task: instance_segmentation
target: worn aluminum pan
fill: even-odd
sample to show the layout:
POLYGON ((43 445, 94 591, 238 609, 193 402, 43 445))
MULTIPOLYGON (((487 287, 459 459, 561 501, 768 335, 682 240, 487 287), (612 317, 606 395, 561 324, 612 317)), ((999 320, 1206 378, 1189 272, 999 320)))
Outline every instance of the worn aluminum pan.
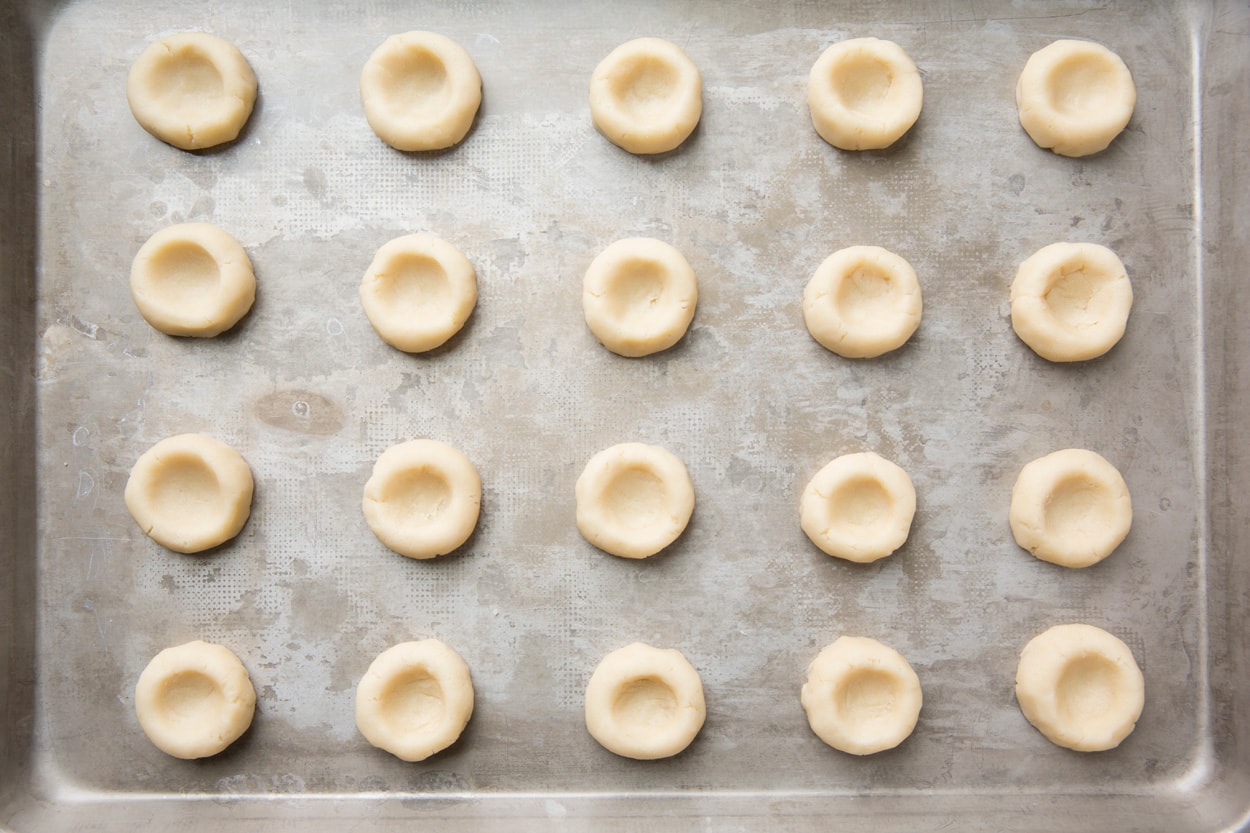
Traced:
POLYGON ((0 495, 0 825, 17 830, 404 828, 417 819, 455 829, 827 829, 872 820, 875 829, 1218 831, 1243 826, 1250 803, 1247 474, 1247 294, 1241 290, 1247 243, 1248 10, 1236 2, 667 3, 329 3, 9 0, 0 9, 1 129, 0 280, 0 495), (1083 756, 1050 745, 1022 718, 1011 694, 1017 653, 1035 632, 1068 620, 1102 625, 1128 642, 1145 673, 1148 702, 1136 731, 1117 751, 1083 756), (130 62, 157 35, 202 27, 236 42, 260 77, 260 102, 242 138, 222 150, 186 154, 151 139, 130 117, 122 90, 130 62), (257 475, 254 516, 236 542, 206 556, 176 556, 144 538, 120 501, 130 464, 159 438, 203 430, 236 445, 257 475), (1105 243, 1125 260, 1137 295, 1126 338, 1104 359, 1069 367, 1040 361, 1012 335, 1006 291, 1019 261, 1057 239, 1105 243), (359 103, 358 70, 384 36, 408 29, 437 29, 467 47, 485 79, 477 125, 459 148, 433 155, 392 152, 369 131, 359 103), (1103 565, 1071 572, 1035 560, 1013 545, 1005 515, 1014 475, 1027 460, 1069 445, 1096 449, 1124 472, 1136 506, 1131 536, 1103 565), (153 231, 192 218, 218 223, 245 244, 259 275, 258 303, 239 328, 212 341, 169 339, 146 326, 127 294, 130 258, 153 231), (374 655, 393 642, 429 635, 451 642, 473 667, 478 710, 459 744, 423 764, 406 764, 368 746, 353 728, 353 687, 374 655), (633 639, 681 648, 702 674, 710 710, 704 731, 684 755, 644 765, 607 754, 582 726, 582 690, 599 657, 633 639), (485 489, 481 527, 461 553, 416 563, 385 550, 366 529, 358 501, 374 458, 391 444, 422 435, 454 442, 478 465, 485 489), (221 757, 192 764, 167 758, 144 739, 133 714, 133 683, 158 649, 194 638, 227 643, 246 661, 260 696, 253 730, 221 757), (574 527, 573 482, 592 453, 626 439, 662 443, 687 462, 699 501, 691 527, 671 551, 642 563, 611 558, 585 544, 574 527), (915 734, 897 750, 862 759, 829 750, 808 729, 797 696, 808 661, 841 633, 875 636, 900 650, 920 673, 926 701, 915 734), (1131 67, 1140 97, 1131 125, 1105 154, 1077 161, 1036 149, 1015 120, 1014 81, 1029 53, 1062 36, 1108 43, 1131 67), (659 236, 684 252, 701 281, 696 322, 680 346, 650 359, 622 360, 599 347, 581 320, 580 277, 598 250, 625 235, 659 236), (481 300, 464 333, 431 356, 407 356, 384 345, 361 313, 356 287, 377 246, 411 230, 450 239, 478 266, 481 300), (925 319, 906 348, 875 361, 840 360, 806 335, 799 303, 806 279, 834 248, 877 243, 907 257, 922 279, 925 319), (804 104, 807 69, 830 42, 868 34, 900 42, 922 69, 926 104, 917 126, 887 152, 838 153, 815 135, 804 104), (592 67, 618 43, 645 34, 677 41, 703 71, 705 115, 689 142, 659 159, 628 156, 594 132, 585 101, 592 67), (860 567, 821 555, 797 527, 798 493, 831 456, 869 448, 903 465, 916 483, 920 506, 908 545, 886 561, 860 567))

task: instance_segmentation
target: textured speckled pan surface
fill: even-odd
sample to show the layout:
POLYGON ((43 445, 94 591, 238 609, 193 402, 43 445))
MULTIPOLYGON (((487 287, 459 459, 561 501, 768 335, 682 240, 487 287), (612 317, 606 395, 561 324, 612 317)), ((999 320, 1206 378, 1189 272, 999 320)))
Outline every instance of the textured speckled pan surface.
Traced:
POLYGON ((1250 806, 1250 535, 1246 512, 1247 313, 1250 15, 1242 3, 775 2, 335 3, 2 0, 0 13, 0 565, 0 826, 19 830, 406 829, 418 821, 447 829, 818 830, 871 823, 875 829, 1216 831, 1242 827, 1250 806), (1137 730, 1113 752, 1083 756, 1052 746, 1022 718, 1012 693, 1018 650, 1045 627, 1075 620, 1104 627, 1128 643, 1144 673, 1148 700, 1137 730), (133 121, 123 94, 128 66, 151 39, 183 29, 204 29, 236 42, 258 75, 261 96, 238 142, 191 154, 158 143, 133 121), (121 501, 129 466, 158 439, 188 431, 208 432, 239 449, 257 477, 253 516, 236 541, 200 557, 172 554, 142 536, 121 501), (1011 332, 1007 291, 1019 261, 1059 239, 1104 243, 1125 261, 1136 297, 1125 339, 1102 359, 1066 367, 1039 360, 1011 332), (483 107, 466 141, 446 153, 404 154, 385 146, 366 125, 357 85, 361 65, 387 35, 413 28, 440 31, 466 46, 484 77, 483 107), (1135 500, 1134 528, 1116 553, 1092 569, 1065 572, 1016 548, 1006 521, 1011 485, 1026 461, 1073 445, 1094 449, 1120 468, 1135 500), (236 329, 212 341, 166 338, 143 322, 128 294, 129 261, 152 232, 188 219, 215 222, 240 240, 256 266, 257 305, 236 329), (478 708, 459 744, 422 764, 405 764, 369 746, 353 727, 354 686, 375 655, 394 642, 428 637, 450 643, 472 667, 478 708), (450 441, 475 461, 484 485, 481 525, 458 554, 422 563, 388 552, 366 528, 359 500, 373 462, 386 447, 418 436, 450 441), (688 751, 644 764, 607 754, 584 730, 581 693, 600 657, 634 640, 681 649, 703 676, 709 718, 688 751), (259 695, 254 727, 224 755, 198 763, 169 759, 145 740, 133 713, 134 681, 159 649, 197 638, 229 645, 247 665, 259 695), (1031 52, 1062 36, 1094 39, 1119 52, 1135 76, 1139 104, 1126 132, 1102 155, 1069 160, 1035 148, 1015 119, 1014 81, 1031 52), (871 636, 899 649, 920 675, 925 699, 916 733, 896 750, 860 759, 828 749, 807 728, 798 693, 811 658, 840 634, 871 636), (574 524, 573 485, 587 458, 611 444, 633 440, 664 445, 688 465, 698 499, 690 528, 666 553, 640 563, 606 556, 583 541, 574 524), (687 338, 666 353, 629 361, 604 351, 583 324, 579 292, 585 267, 612 240, 639 235, 662 238, 683 252, 699 278, 699 307, 687 338), (920 275, 925 317, 908 345, 878 360, 846 361, 817 346, 802 326, 802 288, 826 254, 851 244, 881 245, 905 257, 920 275), (899 42, 922 70, 926 103, 917 125, 891 150, 848 155, 820 141, 805 110, 806 72, 830 42, 869 34, 899 42), (703 121, 682 148, 658 158, 634 158, 594 132, 585 97, 594 65, 621 41, 644 35, 666 36, 684 48, 704 74, 703 121), (435 353, 410 357, 383 344, 362 314, 356 288, 379 245, 417 230, 450 240, 477 266, 480 303, 463 331, 435 353), (919 506, 909 542, 888 560, 861 566, 823 556, 798 529, 798 498, 808 479, 836 454, 866 449, 900 463, 915 483, 919 506))

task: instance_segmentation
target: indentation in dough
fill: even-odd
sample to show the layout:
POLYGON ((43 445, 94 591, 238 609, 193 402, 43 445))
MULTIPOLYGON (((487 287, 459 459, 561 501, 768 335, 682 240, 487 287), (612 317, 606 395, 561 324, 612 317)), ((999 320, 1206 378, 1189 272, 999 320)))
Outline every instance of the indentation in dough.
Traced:
POLYGON ((397 256, 382 274, 377 275, 377 293, 382 302, 391 306, 404 308, 400 312, 437 314, 437 308, 448 306, 451 302, 452 292, 446 271, 438 261, 431 257, 419 254, 397 256))
POLYGON ((829 522, 831 527, 873 527, 887 517, 891 512, 893 500, 878 479, 871 477, 858 477, 841 484, 829 497, 829 522))
POLYGON ((675 94, 679 78, 675 68, 667 61, 651 55, 639 55, 632 60, 627 68, 622 68, 613 78, 613 93, 619 98, 622 108, 630 118, 646 121, 664 118, 668 110, 672 109, 675 103, 675 94))
POLYGON ((624 724, 632 731, 644 731, 665 726, 673 720, 678 707, 676 695, 669 685, 656 677, 644 677, 630 681, 619 689, 613 705, 613 717, 620 723, 624 724))
POLYGON ((186 730, 192 727, 215 722, 215 717, 225 706, 225 698, 219 687, 212 678, 196 670, 188 669, 169 676, 161 684, 157 702, 161 717, 172 731, 186 730))
POLYGON ((1071 661, 1064 667, 1056 684, 1056 699, 1059 716, 1064 720, 1079 723, 1100 719, 1111 710, 1116 699, 1116 691, 1120 676, 1119 669, 1112 660, 1107 657, 1094 654, 1079 657, 1071 661))
POLYGON ((856 269, 839 285, 835 300, 844 318, 859 322, 887 319, 895 314, 898 303, 896 297, 897 289, 889 275, 871 265, 865 265, 856 269))
POLYGON ((1046 81, 1051 105, 1060 112, 1076 118, 1100 114, 1115 103, 1121 92, 1111 66, 1106 63, 1084 55, 1074 55, 1057 65, 1046 81))
POLYGON ((213 255, 196 242, 187 240, 171 243, 156 251, 149 261, 149 268, 160 276, 160 280, 151 283, 151 294, 161 303, 202 309, 217 300, 221 282, 221 268, 213 255))
POLYGON ((1112 515, 1115 509, 1110 503, 1110 496, 1105 487, 1078 474, 1057 483, 1044 507, 1044 523, 1048 535, 1080 538, 1099 534, 1113 523, 1112 515))
POLYGON ((448 104, 452 91, 449 85, 446 65, 438 55, 421 45, 411 45, 406 50, 388 53, 379 60, 379 65, 388 76, 383 100, 388 108, 400 113, 417 115, 428 118, 437 117, 448 104))
POLYGON ((440 472, 429 469, 417 469, 403 472, 392 477, 380 491, 379 500, 381 509, 395 523, 416 523, 429 522, 443 512, 452 495, 450 485, 440 472))
POLYGON ((891 92, 893 75, 889 67, 871 56, 859 55, 842 63, 837 72, 831 73, 830 80, 836 94, 848 108, 866 116, 873 116, 886 104, 891 92))
POLYGON ((662 265, 653 261, 641 259, 634 259, 621 264, 618 270, 609 280, 604 299, 606 308, 621 326, 634 330, 646 328, 666 290, 666 272, 662 265))
POLYGON ((893 712, 899 695, 899 680, 895 675, 871 669, 856 669, 842 679, 835 693, 845 720, 858 724, 889 719, 893 712))
POLYGON ((393 732, 405 732, 420 731, 439 723, 445 718, 445 703, 442 685, 423 667, 416 667, 395 675, 380 695, 379 708, 382 719, 393 732))
POLYGON ((1080 268, 1074 270, 1058 272, 1044 298, 1052 314, 1064 324, 1070 327, 1084 327, 1095 326, 1109 317, 1115 300, 1112 290, 1113 284, 1120 279, 1117 275, 1080 268))
POLYGON ((218 478, 205 459, 189 454, 178 454, 173 456, 162 458, 163 465, 155 470, 155 475, 149 487, 151 506, 162 522, 170 524, 193 524, 198 526, 196 519, 207 517, 211 519, 220 511, 221 487, 218 478))
POLYGON ((209 56, 196 46, 184 45, 166 51, 157 61, 153 72, 149 78, 149 91, 157 99, 156 104, 177 118, 190 122, 200 117, 204 109, 215 107, 224 94, 225 85, 220 71, 209 56))
POLYGON ((668 495, 662 480, 651 471, 640 467, 631 467, 621 470, 605 488, 603 497, 607 509, 614 522, 624 527, 647 528, 667 514, 668 495))

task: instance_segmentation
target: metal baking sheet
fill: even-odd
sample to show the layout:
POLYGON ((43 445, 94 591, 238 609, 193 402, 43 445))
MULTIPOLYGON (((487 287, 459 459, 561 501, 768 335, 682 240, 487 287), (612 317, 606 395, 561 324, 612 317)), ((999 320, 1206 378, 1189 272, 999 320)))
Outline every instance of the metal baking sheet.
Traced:
POLYGON ((0 10, 5 112, 3 222, 3 543, 0 550, 1 825, 16 830, 403 828, 418 820, 453 829, 822 829, 871 819, 876 828, 1213 831, 1244 826, 1250 795, 1246 440, 1235 429, 1246 399, 1247 116, 1247 11, 1241 3, 776 2, 336 3, 9 0, 0 10), (1017 652, 1035 632, 1068 620, 1102 625, 1127 641, 1145 673, 1148 702, 1136 731, 1117 751, 1082 756, 1050 745, 1022 719, 1011 693, 1017 652), (241 139, 222 150, 184 154, 143 133, 122 94, 128 66, 152 38, 204 28, 237 43, 260 78, 260 101, 241 139), (1099 242, 1119 252, 1134 282, 1135 304, 1125 340, 1103 359, 1068 367, 1040 361, 1012 335, 1006 291, 1019 261, 1057 239, 1099 242), (130 464, 159 438, 202 430, 238 447, 257 476, 253 517, 236 541, 206 556, 175 555, 144 539, 120 500, 130 464), (471 135, 449 152, 406 155, 384 146, 364 122, 356 80, 367 55, 389 34, 415 28, 443 31, 469 49, 485 78, 484 104, 471 135), (1078 572, 1047 566, 1014 547, 1005 518, 1012 481, 1027 460, 1069 445, 1097 449, 1124 472, 1136 506, 1132 534, 1106 563, 1078 572), (213 221, 245 244, 259 277, 257 305, 238 328, 212 341, 166 338, 145 325, 127 294, 130 258, 153 231, 186 220, 213 221), (581 692, 598 658, 633 639, 681 648, 702 674, 710 713, 697 742, 676 758, 643 764, 607 754, 584 732, 581 692), (396 641, 429 636, 454 644, 473 668, 478 708, 461 742, 427 762, 408 765, 368 746, 353 728, 353 687, 374 655, 396 641), (429 563, 390 554, 366 529, 358 501, 373 461, 387 446, 416 436, 449 440, 476 462, 485 485, 481 526, 462 552, 429 563), (245 660, 260 698, 254 727, 224 755, 197 763, 168 759, 142 736, 133 714, 133 682, 158 649, 194 638, 227 643, 245 660), (836 753, 811 735, 797 697, 807 664, 822 645, 847 632, 896 646, 918 670, 926 700, 915 734, 898 749, 863 759, 836 753), (661 443, 686 460, 699 501, 690 528, 668 552, 642 563, 607 557, 582 540, 574 525, 573 482, 592 453, 626 439, 661 443), (1074 161, 1036 149, 1015 121, 1014 80, 1029 53, 1062 36, 1108 43, 1131 67, 1140 97, 1130 126, 1105 154, 1074 161), (581 320, 580 277, 599 249, 629 234, 661 237, 684 251, 701 281, 697 318, 680 346, 645 360, 622 360, 599 347, 581 320), (828 252, 858 242, 883 245, 910 260, 922 280, 925 308, 919 332, 904 349, 875 361, 842 361, 808 338, 799 308, 803 284, 828 252), (457 245, 477 265, 481 300, 464 332, 431 355, 406 356, 382 344, 360 310, 356 286, 378 245, 409 231, 432 231, 457 245), (818 139, 805 112, 805 74, 824 46, 864 34, 898 41, 922 68, 926 104, 917 126, 889 151, 842 154, 818 139), (594 132, 585 104, 590 71, 619 42, 656 34, 682 45, 704 73, 704 118, 684 147, 656 159, 628 156, 594 132), (835 454, 874 449, 911 472, 920 506, 908 545, 883 563, 852 566, 816 552, 797 527, 797 497, 808 478, 835 454))

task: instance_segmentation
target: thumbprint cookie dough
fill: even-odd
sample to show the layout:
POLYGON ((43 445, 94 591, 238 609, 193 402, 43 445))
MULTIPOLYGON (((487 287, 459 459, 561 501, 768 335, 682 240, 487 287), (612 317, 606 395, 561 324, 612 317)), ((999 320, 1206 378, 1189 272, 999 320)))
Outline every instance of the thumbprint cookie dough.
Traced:
POLYGON ((184 434, 163 439, 142 454, 132 469, 123 495, 127 508, 144 533, 166 548, 180 553, 197 553, 216 547, 235 537, 249 518, 254 486, 251 470, 242 456, 227 444, 203 434, 184 434))
POLYGON ((1075 40, 1059 40, 1036 52, 1029 58, 1018 80, 1016 98, 1021 125, 1038 146, 1068 157, 1082 157, 1105 150, 1128 124, 1136 103, 1136 90, 1131 74, 1119 56, 1099 43, 1075 40))
POLYGON ((422 761, 450 746, 460 737, 474 710, 474 691, 469 667, 451 647, 436 639, 399 643, 378 654, 358 684, 355 704, 356 722, 359 731, 370 744, 409 762, 422 761))
POLYGON ((694 316, 697 302, 697 280, 686 258, 673 246, 652 238, 627 238, 612 243, 592 261, 583 281, 583 310, 588 327, 598 340, 611 351, 626 357, 642 357, 670 348, 684 336, 694 316))
POLYGON ((1016 697, 1025 718, 1049 740, 1059 746, 1078 751, 1100 751, 1115 748, 1133 731, 1144 706, 1144 678, 1131 652, 1120 639, 1102 629, 1085 624, 1066 624, 1053 627, 1031 640, 1022 651, 1016 674, 1016 697))
POLYGON ((588 731, 603 747, 620 756, 641 760, 652 760, 673 756, 688 747, 702 727, 706 716, 704 693, 698 672, 679 650, 657 648, 641 643, 632 643, 605 656, 592 674, 585 695, 585 720, 588 731))
POLYGON ((854 246, 835 252, 822 262, 805 289, 803 304, 805 322, 811 336, 828 350, 846 358, 872 358, 901 347, 917 329, 922 315, 922 298, 917 275, 908 262, 896 254, 876 246, 854 246))
POLYGON ((813 732, 824 742, 835 749, 855 755, 867 755, 896 747, 910 736, 917 722, 922 703, 922 692, 918 677, 904 657, 892 648, 870 638, 843 636, 823 649, 809 667, 807 680, 801 690, 801 700, 813 732))
POLYGON ((892 42, 875 38, 858 38, 834 44, 823 52, 810 71, 808 85, 808 103, 815 130, 825 141, 837 148, 850 151, 880 149, 890 146, 908 131, 918 118, 923 104, 923 85, 916 65, 901 47, 892 42))
POLYGON ((607 553, 626 558, 640 559, 654 555, 673 543, 685 530, 694 509, 694 491, 688 472, 680 459, 662 447, 638 443, 624 443, 603 450, 589 460, 575 486, 577 526, 587 541, 607 553))
POLYGON ((429 31, 410 31, 387 38, 372 54, 363 68, 360 80, 360 91, 367 121, 379 138, 400 151, 427 151, 447 148, 461 142, 471 127, 481 102, 482 79, 472 58, 464 48, 446 36, 429 31))
POLYGON ((681 49, 667 40, 649 37, 629 41, 614 49, 595 69, 590 86, 589 103, 594 125, 614 144, 633 154, 657 154, 675 149, 687 139, 699 121, 702 109, 702 81, 697 67, 681 49))
POLYGON ((451 445, 430 439, 418 439, 390 447, 379 457, 365 486, 362 507, 368 525, 380 541, 393 551, 414 559, 427 559, 452 552, 466 542, 476 526, 479 516, 482 489, 478 472, 466 456, 451 445))
POLYGON ((1017 544, 1041 560, 1062 566, 1078 568, 1090 566, 1106 558, 1127 536, 1132 522, 1132 506, 1127 486, 1118 469, 1097 453, 1082 449, 1065 449, 1034 460, 1021 470, 1013 489, 1010 507, 1010 525, 1017 544))
POLYGON ((1084 361, 1103 355, 1118 343, 1125 331, 1133 300, 1132 287, 1123 264, 1111 249, 1096 244, 1064 242, 1045 246, 1020 264, 1010 292, 1012 325, 1018 337, 1041 357, 1054 362, 1084 361))
POLYGON ((365 312, 375 330, 384 341, 397 349, 411 353, 425 352, 443 345, 465 325, 477 302, 476 272, 472 264, 454 245, 428 234, 411 234, 391 240, 378 250, 362 281, 360 295, 365 312))
POLYGON ((174 336, 213 337, 233 327, 251 308, 255 300, 256 282, 251 262, 242 246, 230 234, 210 223, 196 222, 170 226, 152 235, 139 250, 132 263, 130 285, 132 297, 143 318, 155 329, 174 336))
POLYGON ((138 123, 153 136, 175 147, 186 150, 209 148, 234 140, 250 117, 257 95, 257 80, 248 62, 235 45, 221 38, 204 32, 185 32, 163 38, 149 45, 134 62, 128 75, 126 94, 131 111, 138 123))
POLYGON ((888 556, 907 541, 916 507, 916 494, 910 478, 902 468, 872 452, 865 452, 840 456, 821 469, 806 486, 800 502, 800 525, 811 541, 828 555, 860 563, 872 562, 888 556))
POLYGON ((204 758, 221 753, 250 727, 254 716, 256 696, 247 671, 236 655, 226 647, 201 641, 193 641, 160 651, 149 663, 139 677, 135 691, 135 710, 141 728, 154 745, 169 755, 184 759, 204 758))

